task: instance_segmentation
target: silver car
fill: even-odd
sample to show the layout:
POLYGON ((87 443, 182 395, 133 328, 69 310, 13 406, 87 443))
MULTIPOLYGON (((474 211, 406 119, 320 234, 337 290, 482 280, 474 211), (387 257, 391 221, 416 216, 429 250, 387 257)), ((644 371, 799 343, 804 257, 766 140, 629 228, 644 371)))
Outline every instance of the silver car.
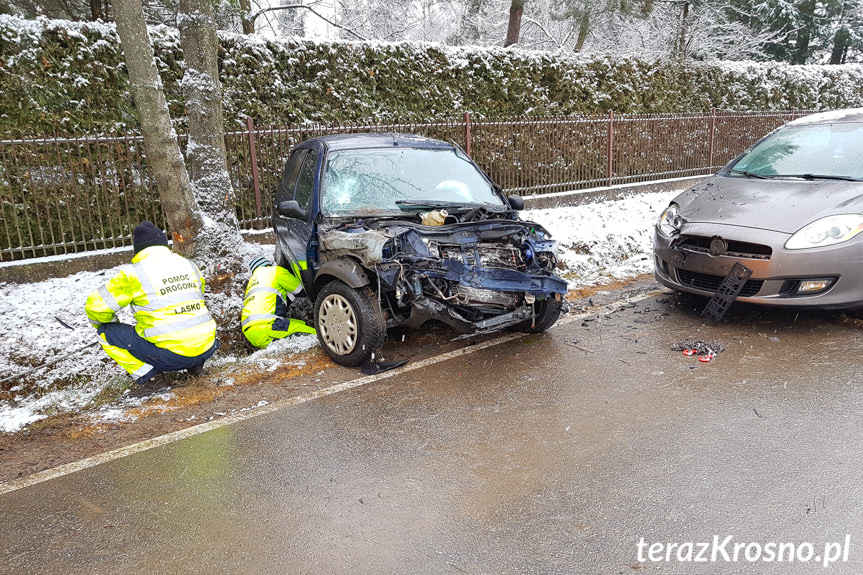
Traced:
POLYGON ((832 309, 863 307, 863 131, 863 108, 809 115, 789 123, 766 136, 714 176, 677 196, 659 217, 654 234, 655 277, 662 285, 678 290, 711 297, 737 261, 753 271, 736 299, 750 303, 832 309))

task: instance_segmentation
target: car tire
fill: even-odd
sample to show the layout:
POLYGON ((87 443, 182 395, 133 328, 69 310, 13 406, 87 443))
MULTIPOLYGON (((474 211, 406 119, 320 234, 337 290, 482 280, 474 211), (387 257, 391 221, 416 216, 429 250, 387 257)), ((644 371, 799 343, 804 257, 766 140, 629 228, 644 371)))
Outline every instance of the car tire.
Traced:
POLYGON ((536 312, 535 321, 529 319, 516 325, 513 330, 528 333, 538 333, 546 331, 554 325, 560 317, 562 310, 562 302, 552 297, 550 297, 543 300, 539 300, 534 304, 536 312))
POLYGON ((350 367, 359 366, 383 345, 386 333, 386 329, 373 291, 367 287, 354 289, 338 279, 326 284, 319 291, 315 302, 314 320, 318 338, 321 346, 330 358, 339 365, 350 367))

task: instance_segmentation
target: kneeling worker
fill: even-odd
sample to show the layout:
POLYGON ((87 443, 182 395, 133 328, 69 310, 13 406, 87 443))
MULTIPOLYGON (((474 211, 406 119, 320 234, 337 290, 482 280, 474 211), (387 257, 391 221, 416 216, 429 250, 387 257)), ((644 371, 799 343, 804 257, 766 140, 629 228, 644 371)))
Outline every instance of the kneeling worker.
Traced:
POLYGON ((273 339, 283 338, 296 333, 316 333, 314 329, 301 320, 287 318, 288 305, 302 289, 300 282, 290 271, 278 266, 274 266, 265 259, 259 257, 248 263, 252 274, 247 286, 241 320, 243 333, 252 345, 259 348, 266 348, 273 339))
POLYGON ((168 390, 169 386, 162 372, 187 370, 191 375, 200 375, 205 361, 215 353, 219 346, 216 336, 216 325, 204 301, 204 280, 197 266, 181 256, 170 251, 165 234, 149 221, 138 224, 133 233, 134 254, 131 265, 123 266, 118 274, 89 295, 85 305, 86 315, 96 328, 103 347, 107 354, 136 379, 138 387, 129 394, 133 397, 143 397, 168 390), (118 310, 130 305, 136 321, 136 326, 119 323, 115 315, 118 310))

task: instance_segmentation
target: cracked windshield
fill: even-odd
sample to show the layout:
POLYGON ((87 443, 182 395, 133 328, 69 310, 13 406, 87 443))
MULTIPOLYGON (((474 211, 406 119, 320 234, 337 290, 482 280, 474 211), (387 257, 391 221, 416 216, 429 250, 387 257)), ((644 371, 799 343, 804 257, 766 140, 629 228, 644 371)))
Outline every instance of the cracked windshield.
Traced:
POLYGON ((479 204, 504 205, 488 181, 466 158, 448 150, 414 149, 386 149, 368 151, 352 150, 331 152, 325 169, 322 204, 322 210, 326 216, 337 216, 364 214, 373 215, 400 215, 407 209, 425 209, 438 206, 440 202, 457 206, 479 204))

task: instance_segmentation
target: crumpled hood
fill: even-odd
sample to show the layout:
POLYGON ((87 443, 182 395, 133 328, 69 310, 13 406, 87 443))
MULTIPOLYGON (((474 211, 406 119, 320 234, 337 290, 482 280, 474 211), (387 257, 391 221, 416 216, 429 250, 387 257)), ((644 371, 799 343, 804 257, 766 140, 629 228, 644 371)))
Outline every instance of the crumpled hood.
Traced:
POLYGON ((816 180, 779 180, 721 176, 717 175, 678 196, 674 201, 680 205, 680 212, 685 221, 691 223, 715 223, 760 229, 792 234, 807 224, 822 217, 834 214, 863 212, 863 182, 851 182, 816 180))

